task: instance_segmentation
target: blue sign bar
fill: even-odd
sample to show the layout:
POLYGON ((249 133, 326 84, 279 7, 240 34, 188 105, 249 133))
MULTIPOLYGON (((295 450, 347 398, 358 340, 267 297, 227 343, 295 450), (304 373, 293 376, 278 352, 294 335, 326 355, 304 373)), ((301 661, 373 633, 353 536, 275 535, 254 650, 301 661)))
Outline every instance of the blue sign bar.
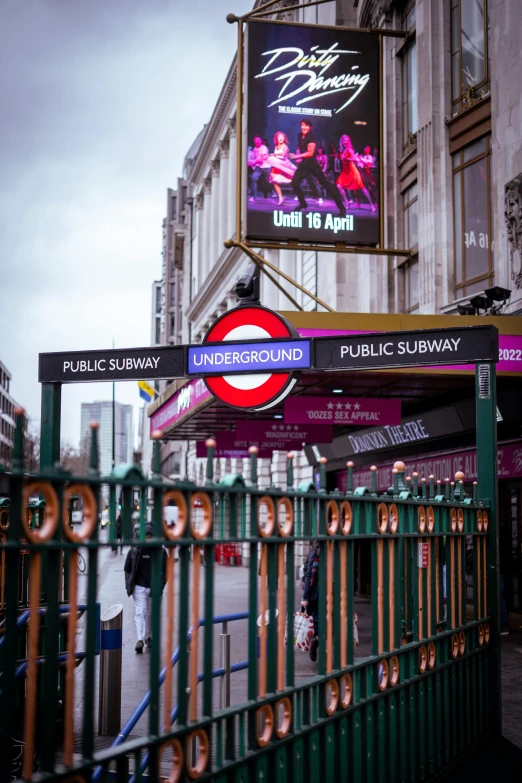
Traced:
POLYGON ((224 342, 218 345, 188 346, 188 375, 210 375, 214 374, 223 375, 248 372, 280 372, 310 368, 310 340, 304 339, 295 339, 287 341, 277 341, 271 340, 266 342, 240 343, 224 342))

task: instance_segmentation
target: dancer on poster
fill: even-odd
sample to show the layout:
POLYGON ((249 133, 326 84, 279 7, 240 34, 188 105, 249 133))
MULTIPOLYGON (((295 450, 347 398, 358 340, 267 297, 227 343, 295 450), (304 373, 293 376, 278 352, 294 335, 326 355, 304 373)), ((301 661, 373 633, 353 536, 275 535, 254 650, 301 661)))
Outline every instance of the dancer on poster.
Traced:
POLYGON ((342 165, 342 170, 336 181, 337 187, 342 197, 345 209, 348 209, 353 200, 350 195, 355 191, 357 203, 357 207, 359 207, 359 197, 358 192, 362 191, 366 197, 370 205, 371 211, 375 212, 376 208, 369 192, 363 183, 361 175, 357 167, 360 158, 354 150, 350 137, 346 134, 341 137, 339 146, 342 165), (346 190, 349 194, 349 201, 346 197, 346 190))
POLYGON ((298 136, 297 153, 290 153, 288 157, 298 162, 297 169, 292 180, 292 186, 299 201, 298 210, 305 210, 308 206, 301 185, 302 179, 312 178, 323 187, 326 193, 334 201, 338 208, 340 216, 345 216, 346 210, 341 195, 327 179, 316 159, 317 151, 317 140, 312 131, 312 121, 304 118, 301 122, 301 132, 298 136))
POLYGON ((374 202, 377 200, 377 194, 375 176, 374 176, 377 165, 376 156, 372 154, 371 146, 366 146, 363 151, 363 154, 359 156, 359 162, 358 164, 361 171, 363 183, 371 195, 374 202))
POLYGON ((284 200, 281 187, 282 184, 291 184, 294 175, 297 167, 289 160, 290 149, 288 140, 286 136, 283 132, 277 131, 274 136, 274 153, 268 156, 267 161, 271 166, 271 171, 269 176, 269 180, 273 185, 278 197, 278 205, 280 206, 284 200))
POLYGON ((254 146, 249 156, 248 165, 252 168, 251 176, 252 194, 249 201, 254 201, 258 195, 258 185, 260 184, 262 189, 266 195, 269 191, 268 174, 271 167, 268 161, 268 149, 260 136, 254 136, 254 146))

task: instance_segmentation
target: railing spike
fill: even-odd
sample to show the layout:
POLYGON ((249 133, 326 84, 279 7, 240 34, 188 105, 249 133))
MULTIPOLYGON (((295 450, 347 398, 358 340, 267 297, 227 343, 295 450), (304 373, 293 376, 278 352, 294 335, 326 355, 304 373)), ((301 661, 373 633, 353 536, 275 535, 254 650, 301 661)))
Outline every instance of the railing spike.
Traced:
POLYGON ((99 458, 98 437, 99 423, 94 421, 90 423, 91 436, 90 451, 89 476, 99 476, 99 458))
POLYGON ((418 497, 419 493, 419 483, 418 472, 414 471, 412 475, 413 477, 413 482, 412 493, 414 497, 418 497))
POLYGON ((327 457, 319 457, 320 477, 320 492, 326 492, 326 469, 327 457))
POLYGON ((426 500, 428 495, 427 490, 427 481, 425 477, 422 477, 421 481, 422 491, 422 496, 423 500, 426 500))
POLYGON ((450 497, 452 502, 454 502, 456 500, 455 491, 455 482, 451 481, 450 484, 450 497))
POLYGON ((206 480, 207 484, 213 484, 213 462, 216 444, 216 440, 213 438, 209 438, 205 441, 205 445, 207 449, 207 457, 206 480))
POLYGON ((464 489, 463 482, 465 477, 463 471, 457 471, 455 474, 455 485, 454 496, 456 500, 462 502, 464 499, 464 489))
POLYGON ((294 452, 287 452, 287 489, 292 490, 294 481, 293 474, 293 466, 294 452))
POLYGON ((254 445, 249 447, 248 451, 250 455, 251 479, 251 484, 257 487, 258 478, 257 469, 257 463, 259 448, 254 445))
POLYGON ((349 461, 346 463, 347 471, 347 494, 353 494, 353 473, 354 465, 353 461, 349 461))
POLYGON ((378 492, 377 483, 377 467, 373 464, 370 469, 371 471, 371 493, 373 496, 377 496, 378 492))
POLYGON ((450 480, 448 476, 445 480, 445 497, 446 501, 450 501, 450 480))
POLYGON ((434 499, 435 495, 435 482, 434 475, 430 473, 429 478, 429 495, 430 499, 434 499))
POLYGON ((474 481, 473 484, 473 500, 476 504, 478 497, 478 485, 477 481, 474 481))
POLYGON ((21 407, 14 407, 15 423, 16 421, 15 430, 12 467, 13 467, 13 472, 18 472, 23 473, 24 469, 24 420, 25 410, 21 407))
POLYGON ((163 435, 163 431, 159 430, 154 430, 151 434, 151 438, 154 442, 153 447, 152 472, 153 478, 156 480, 161 480, 161 473, 160 440, 163 435))
POLYGON ((392 486, 393 490, 393 495, 396 496, 399 494, 399 486, 398 473, 398 469, 394 467, 392 470, 392 474, 393 484, 392 486))
POLYGON ((394 462, 394 467, 397 471, 397 494, 408 489, 404 482, 405 467, 405 463, 401 461, 394 462))

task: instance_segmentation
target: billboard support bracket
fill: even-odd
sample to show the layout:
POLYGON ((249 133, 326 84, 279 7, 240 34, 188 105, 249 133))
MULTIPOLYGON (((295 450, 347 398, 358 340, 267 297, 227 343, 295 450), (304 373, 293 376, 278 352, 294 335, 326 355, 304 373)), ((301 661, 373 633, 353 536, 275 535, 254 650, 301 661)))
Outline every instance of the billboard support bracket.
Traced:
MULTIPOLYGON (((334 312, 336 311, 318 297, 309 291, 299 283, 280 269, 254 251, 254 250, 242 241, 230 240, 226 240, 225 247, 229 248, 234 247, 238 247, 250 257, 256 264, 285 294, 290 300, 291 298, 285 290, 274 279, 264 268, 265 264, 274 272, 282 277, 303 293, 320 305, 329 312, 334 312)), ((292 300, 299 310, 304 309, 292 300)))

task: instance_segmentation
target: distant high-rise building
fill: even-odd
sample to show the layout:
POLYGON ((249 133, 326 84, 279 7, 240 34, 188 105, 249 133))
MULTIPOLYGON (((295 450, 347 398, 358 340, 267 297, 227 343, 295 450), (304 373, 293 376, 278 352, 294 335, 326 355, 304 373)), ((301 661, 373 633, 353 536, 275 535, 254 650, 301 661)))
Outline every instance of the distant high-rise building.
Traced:
MULTIPOLYGON (((112 424, 113 406, 112 401, 98 401, 90 403, 81 403, 81 444, 88 442, 90 434, 89 426, 92 421, 100 424, 99 433, 100 467, 101 475, 109 475, 112 470, 113 455, 112 450, 112 437, 113 429, 112 424)), ((115 464, 131 463, 133 458, 133 406, 116 402, 114 406, 115 412, 115 464)))
MULTIPOLYGON (((10 395, 10 388, 11 374, 0 360, 0 464, 11 468, 14 439, 15 425, 14 410, 17 404, 10 395)), ((23 425, 26 426, 27 420, 23 425)))

